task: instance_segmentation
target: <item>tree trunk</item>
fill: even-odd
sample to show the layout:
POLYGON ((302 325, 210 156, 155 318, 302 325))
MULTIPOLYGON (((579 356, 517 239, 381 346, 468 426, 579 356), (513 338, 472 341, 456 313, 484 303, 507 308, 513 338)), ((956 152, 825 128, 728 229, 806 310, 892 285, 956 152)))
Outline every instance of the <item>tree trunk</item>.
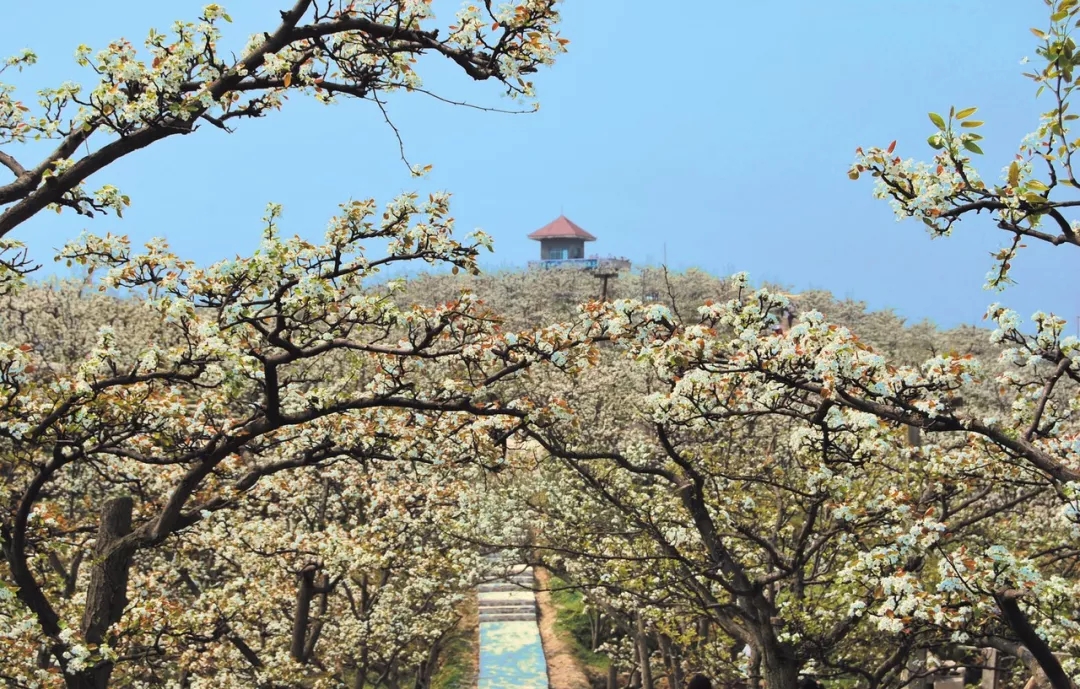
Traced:
POLYGON ((1010 628, 1027 648, 1036 660, 1054 689, 1074 689, 1074 685, 1049 646, 1039 635, 1019 606, 1018 601, 1022 594, 1010 590, 999 593, 995 597, 1002 612, 1002 616, 1010 628))
POLYGON ((609 662, 609 666, 607 676, 607 689, 618 689, 618 668, 613 658, 609 662))
MULTIPOLYGON (((89 585, 82 623, 82 632, 87 645, 96 646, 104 642, 107 631, 122 618, 127 602, 126 591, 133 552, 129 549, 118 550, 106 555, 115 543, 131 532, 133 501, 130 497, 122 497, 107 501, 103 509, 96 540, 89 585)), ((108 686, 114 663, 102 660, 90 669, 66 677, 67 686, 72 689, 104 689, 108 686)))
POLYGON ((311 602, 315 591, 314 578, 315 568, 307 565, 300 573, 296 607, 294 612, 293 629, 290 647, 290 656, 297 662, 305 662, 304 653, 306 644, 311 602))
POLYGON ((366 666, 362 667, 358 667, 355 675, 354 676, 352 685, 353 689, 364 689, 366 684, 367 672, 366 666))
POLYGON ((440 641, 435 643, 429 651, 426 661, 422 663, 419 667, 414 689, 429 689, 432 680, 437 669, 438 661, 442 651, 442 642, 440 641))
POLYGON ((761 689, 761 673, 762 661, 760 652, 755 648, 751 647, 750 658, 750 665, 748 681, 749 689, 761 689))
POLYGON ((368 670, 368 650, 366 642, 362 649, 359 660, 357 663, 356 673, 353 684, 353 689, 364 689, 366 682, 368 670))
POLYGON ((659 638, 660 649, 668 669, 668 686, 672 689, 683 687, 683 676, 680 659, 678 658, 674 649, 668 636, 660 633, 659 638))
POLYGON ((315 585, 315 590, 319 596, 319 604, 317 613, 318 619, 311 625, 311 629, 304 646, 302 662, 308 663, 314 656, 314 650, 321 634, 328 605, 329 582, 329 578, 327 574, 321 574, 316 578, 315 585))
POLYGON ((701 645, 706 645, 710 638, 710 626, 709 619, 705 617, 702 617, 697 620, 698 631, 701 641, 701 645))
POLYGON ((776 654, 763 654, 762 659, 764 685, 766 689, 797 689, 799 668, 794 658, 786 657, 786 654, 780 653, 776 654))
POLYGON ((641 670, 642 689, 654 689, 653 679, 650 664, 650 654, 648 644, 648 638, 645 632, 644 623, 639 614, 637 620, 637 632, 636 636, 638 653, 641 670))

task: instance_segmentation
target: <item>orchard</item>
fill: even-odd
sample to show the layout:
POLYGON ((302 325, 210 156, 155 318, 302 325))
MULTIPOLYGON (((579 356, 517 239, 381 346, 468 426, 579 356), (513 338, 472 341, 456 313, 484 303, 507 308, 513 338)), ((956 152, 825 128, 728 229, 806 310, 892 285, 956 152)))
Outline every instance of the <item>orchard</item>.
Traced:
MULTIPOLYGON (((121 216, 133 199, 106 180, 112 165, 164 140, 276 117, 290 95, 330 103, 423 91, 417 58, 437 58, 458 75, 532 103, 533 77, 570 47, 560 33, 559 0, 467 4, 443 25, 428 0, 298 1, 235 53, 225 47, 231 16, 217 3, 136 45, 124 40, 75 50, 79 79, 25 93, 0 82, 0 260, 0 684, 11 687, 434 687, 495 556, 521 559, 579 597, 589 619, 580 641, 605 660, 607 687, 681 687, 697 671, 730 688, 793 689, 809 679, 844 689, 924 689, 949 668, 984 668, 987 655, 1009 660, 1008 687, 1073 689, 1080 675, 1080 347, 1062 316, 1039 311, 1028 323, 1006 305, 1013 266, 1032 242, 1068 252, 1080 245, 1071 94, 1080 81, 1080 2, 1051 0, 1046 25, 1033 30, 1038 59, 1026 68, 1045 112, 1009 159, 984 164, 977 107, 957 106, 929 113, 926 149, 895 142, 859 148, 847 176, 890 205, 899 219, 939 236, 988 225, 1002 236, 986 284, 1003 295, 986 310, 991 329, 925 334, 811 291, 794 297, 746 277, 642 270, 651 300, 617 283, 606 302, 578 272, 482 274, 479 260, 494 247, 488 234, 457 232, 447 192, 343 201, 318 241, 302 239, 275 202, 256 225, 261 241, 253 253, 200 266, 157 238, 138 248, 124 235, 91 232, 102 216, 121 216), (32 232, 35 217, 52 211, 82 216, 90 229, 49 255, 32 232), (50 257, 87 279, 43 280, 34 273, 50 257), (392 272, 411 265, 432 273, 406 280, 392 272)), ((32 75, 37 56, 28 50, 7 59, 2 70, 32 75)))

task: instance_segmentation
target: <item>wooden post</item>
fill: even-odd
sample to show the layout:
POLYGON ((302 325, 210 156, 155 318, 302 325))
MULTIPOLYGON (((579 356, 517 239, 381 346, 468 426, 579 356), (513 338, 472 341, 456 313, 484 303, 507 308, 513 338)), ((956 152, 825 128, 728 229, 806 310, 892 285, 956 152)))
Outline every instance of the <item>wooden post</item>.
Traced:
POLYGON ((603 303, 608 301, 608 279, 617 278, 619 273, 615 270, 598 268, 592 272, 593 276, 601 280, 602 286, 600 299, 603 303))
POLYGON ((938 680, 933 683, 934 689, 964 689, 964 679, 963 674, 957 675, 949 675, 938 680))
POLYGON ((997 649, 987 648, 983 650, 985 662, 985 666, 982 671, 981 684, 981 689, 998 689, 999 676, 998 663, 998 653, 997 649))

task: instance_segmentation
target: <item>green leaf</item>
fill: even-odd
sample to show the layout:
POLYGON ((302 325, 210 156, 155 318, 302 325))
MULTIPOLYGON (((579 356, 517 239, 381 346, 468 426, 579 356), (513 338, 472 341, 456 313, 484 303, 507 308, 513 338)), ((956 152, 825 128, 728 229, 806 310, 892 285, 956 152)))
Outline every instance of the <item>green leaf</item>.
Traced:
POLYGON ((1049 187, 1040 181, 1036 179, 1032 179, 1027 182, 1027 188, 1037 191, 1044 192, 1049 190, 1049 187))
POLYGON ((963 119, 973 114, 977 111, 977 107, 971 107, 962 110, 956 113, 957 119, 963 119))
POLYGON ((1051 15, 1050 20, 1056 23, 1061 21, 1065 19, 1069 16, 1067 11, 1060 11, 1051 15))
POLYGON ((929 117, 933 124, 940 129, 945 129, 945 122, 941 115, 932 112, 929 113, 929 117))
POLYGON ((1041 39, 1046 39, 1046 34, 1042 31, 1036 28, 1031 28, 1030 31, 1037 37, 1041 39))
POLYGON ((940 150, 945 146, 940 135, 938 134, 934 134, 927 138, 927 143, 936 150, 940 150))
POLYGON ((979 127, 985 123, 982 121, 968 120, 970 121, 965 121, 961 123, 961 126, 965 128, 972 128, 979 127))
POLYGON ((1019 179, 1019 164, 1015 160, 1010 163, 1008 174, 1008 179, 1009 185, 1014 187, 1017 186, 1019 179))
POLYGON ((968 150, 974 153, 979 154, 984 154, 982 150, 975 142, 968 140, 963 142, 963 147, 968 150))

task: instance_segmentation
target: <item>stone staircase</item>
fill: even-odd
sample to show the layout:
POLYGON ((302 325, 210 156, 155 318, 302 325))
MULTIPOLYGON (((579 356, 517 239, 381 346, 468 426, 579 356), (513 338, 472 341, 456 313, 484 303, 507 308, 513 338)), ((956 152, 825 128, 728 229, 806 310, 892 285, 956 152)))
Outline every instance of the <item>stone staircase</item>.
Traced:
MULTIPOLYGON (((479 668, 477 689, 548 689, 547 665, 537 620, 537 609, 532 568, 520 561, 508 563, 510 552, 489 554, 490 567, 487 582, 477 585, 477 596, 479 607, 479 668)), ((523 533, 521 543, 526 542, 523 533)))
POLYGON ((534 591, 534 580, 532 568, 524 564, 510 567, 508 572, 497 580, 478 585, 479 623, 509 621, 537 621, 534 591))

